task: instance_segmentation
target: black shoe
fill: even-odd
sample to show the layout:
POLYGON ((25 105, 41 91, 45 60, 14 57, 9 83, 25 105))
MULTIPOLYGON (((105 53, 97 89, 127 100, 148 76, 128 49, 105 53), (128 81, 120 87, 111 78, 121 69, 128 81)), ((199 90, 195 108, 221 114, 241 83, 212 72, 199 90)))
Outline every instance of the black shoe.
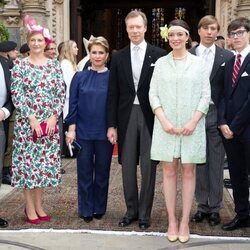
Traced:
POLYGON ((1 218, 0 219, 0 228, 3 228, 8 227, 8 222, 5 220, 1 218))
POLYGON ((80 218, 81 218, 87 223, 91 222, 93 219, 93 217, 91 216, 80 216, 80 218))
POLYGON ((192 217, 191 221, 193 222, 197 222, 197 223, 201 222, 206 218, 208 218, 209 214, 208 213, 200 212, 202 211, 197 211, 195 215, 192 217))
POLYGON ((65 174, 66 172, 62 167, 60 171, 61 171, 61 174, 65 174))
POLYGON ((9 173, 5 174, 3 174, 2 179, 2 184, 12 185, 11 184, 11 177, 9 173))
POLYGON ((216 213, 214 212, 210 214, 208 220, 208 224, 209 222, 210 226, 214 226, 219 224, 221 219, 220 220, 220 216, 219 213, 216 213))
POLYGON ((228 223, 223 225, 222 228, 222 230, 226 231, 230 231, 235 230, 241 228, 250 227, 250 216, 243 217, 239 217, 237 214, 236 216, 232 221, 228 223))
POLYGON ((150 227, 150 223, 146 222, 139 222, 139 227, 141 230, 145 230, 150 227))
POLYGON ((133 222, 138 220, 138 218, 134 218, 130 219, 126 217, 123 217, 121 221, 119 221, 118 226, 123 227, 125 227, 129 225, 133 222))
POLYGON ((95 213, 97 214, 93 214, 93 217, 98 220, 101 220, 104 215, 105 214, 99 214, 95 213))

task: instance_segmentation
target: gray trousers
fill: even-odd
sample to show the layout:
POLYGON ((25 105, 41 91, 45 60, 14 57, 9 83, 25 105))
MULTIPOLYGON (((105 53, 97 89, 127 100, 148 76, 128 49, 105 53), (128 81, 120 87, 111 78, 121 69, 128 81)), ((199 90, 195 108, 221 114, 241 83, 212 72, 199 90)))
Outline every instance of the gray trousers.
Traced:
POLYGON ((155 184, 156 166, 157 165, 155 161, 151 161, 150 157, 151 139, 140 105, 133 105, 132 111, 130 117, 126 134, 121 158, 122 162, 122 169, 123 187, 125 200, 127 208, 126 217, 132 219, 137 218, 138 216, 140 222, 147 222, 150 220, 150 216, 152 208, 154 193, 155 184), (138 185, 137 180, 137 172, 138 152, 140 156, 141 183, 142 184, 138 185), (140 186, 140 195, 138 192, 139 188, 137 187, 140 186))
POLYGON ((1 187, 2 179, 2 171, 3 167, 4 155, 5 150, 6 136, 5 134, 3 122, 0 122, 0 185, 1 187))
POLYGON ((206 157, 206 164, 202 165, 197 165, 196 178, 196 189, 195 193, 198 204, 198 210, 207 213, 211 213, 213 212, 218 213, 220 209, 223 197, 223 176, 224 164, 225 152, 221 137, 219 133, 217 122, 217 110, 215 105, 210 105, 208 113, 206 119, 206 138, 207 142, 206 157))

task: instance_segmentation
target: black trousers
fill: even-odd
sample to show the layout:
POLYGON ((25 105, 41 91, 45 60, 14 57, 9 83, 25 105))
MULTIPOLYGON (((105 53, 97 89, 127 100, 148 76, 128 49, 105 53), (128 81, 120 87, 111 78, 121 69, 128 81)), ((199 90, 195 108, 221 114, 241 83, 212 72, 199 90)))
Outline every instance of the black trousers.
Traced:
POLYGON ((249 215, 249 199, 248 176, 248 171, 250 163, 250 140, 246 140, 235 138, 228 140, 227 141, 224 137, 223 141, 226 150, 228 162, 230 177, 232 185, 234 201, 235 205, 235 211, 239 217, 244 217, 249 215))

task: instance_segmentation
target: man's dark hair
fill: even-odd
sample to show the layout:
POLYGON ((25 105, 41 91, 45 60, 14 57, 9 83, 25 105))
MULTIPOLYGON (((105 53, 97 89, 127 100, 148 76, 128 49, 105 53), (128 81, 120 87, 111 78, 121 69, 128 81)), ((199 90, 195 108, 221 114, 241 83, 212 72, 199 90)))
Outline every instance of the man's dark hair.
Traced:
POLYGON ((238 29, 242 27, 244 27, 248 33, 250 30, 250 20, 248 18, 244 17, 240 17, 232 21, 231 22, 228 26, 228 29, 227 30, 229 34, 230 32, 238 29))

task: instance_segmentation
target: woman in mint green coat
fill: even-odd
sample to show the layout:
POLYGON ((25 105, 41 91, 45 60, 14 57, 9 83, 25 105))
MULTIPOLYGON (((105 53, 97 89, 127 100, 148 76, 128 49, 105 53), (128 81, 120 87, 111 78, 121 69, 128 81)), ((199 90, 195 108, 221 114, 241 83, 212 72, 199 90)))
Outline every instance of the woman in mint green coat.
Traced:
POLYGON ((163 176, 164 192, 168 216, 168 237, 169 241, 178 241, 185 242, 189 240, 189 217, 194 195, 195 185, 195 167, 197 163, 204 163, 206 151, 205 120, 205 115, 208 110, 210 98, 210 86, 208 73, 206 69, 205 62, 200 58, 190 54, 187 50, 186 46, 190 42, 188 25, 182 20, 174 20, 169 25, 169 29, 168 34, 169 44, 173 50, 166 56, 160 58, 156 63, 150 86, 149 97, 152 109, 155 114, 155 119, 152 142, 151 155, 151 160, 158 160, 162 162, 163 170, 163 176), (182 216, 179 227, 175 214, 177 177, 177 169, 179 159, 182 167, 182 216))

